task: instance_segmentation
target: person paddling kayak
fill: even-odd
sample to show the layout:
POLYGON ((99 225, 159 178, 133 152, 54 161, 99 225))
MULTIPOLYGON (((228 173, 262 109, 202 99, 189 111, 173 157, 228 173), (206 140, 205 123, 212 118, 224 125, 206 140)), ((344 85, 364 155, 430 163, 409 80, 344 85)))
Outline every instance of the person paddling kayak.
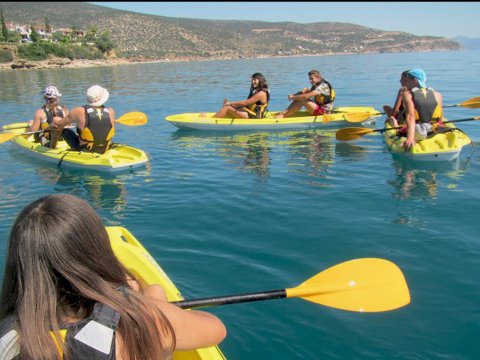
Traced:
POLYGON ((104 105, 109 98, 109 94, 108 90, 98 85, 94 85, 87 90, 86 96, 87 104, 73 109, 70 113, 64 117, 55 117, 53 127, 61 129, 66 126, 76 122, 78 136, 75 142, 69 145, 75 150, 87 150, 102 154, 109 149, 111 143, 114 136, 115 128, 115 113, 113 109, 104 105))
MULTIPOLYGON (((55 86, 47 86, 44 91, 44 96, 45 104, 39 109, 35 111, 34 118, 33 120, 29 121, 30 131, 46 130, 53 122, 54 116, 63 117, 68 115, 68 111, 67 107, 59 102, 59 100, 62 95, 55 86)), ((71 129, 65 128, 60 131, 54 130, 37 133, 35 135, 35 141, 40 143, 45 146, 55 149, 58 141, 61 136, 68 142, 75 138, 75 134, 71 129)))
POLYGON ((27 206, 18 214, 10 233, 6 266, 0 299, 0 357, 7 360, 26 359, 61 359, 65 353, 67 359, 127 360, 144 359, 152 360, 171 359, 174 350, 188 350, 216 345, 222 341, 226 335, 225 325, 217 317, 207 312, 183 309, 167 301, 163 288, 159 285, 143 286, 117 259, 111 247, 109 236, 101 219, 88 203, 77 197, 65 194, 55 194, 41 197, 27 206))

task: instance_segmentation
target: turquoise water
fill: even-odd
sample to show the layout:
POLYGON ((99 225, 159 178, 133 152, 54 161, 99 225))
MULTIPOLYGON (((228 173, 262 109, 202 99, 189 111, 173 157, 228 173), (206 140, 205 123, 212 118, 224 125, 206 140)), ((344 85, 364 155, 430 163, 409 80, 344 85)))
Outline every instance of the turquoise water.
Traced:
MULTIPOLYGON (((398 54, 389 54, 145 64, 97 68, 0 72, 0 125, 28 120, 42 100, 42 88, 53 83, 64 93, 63 102, 71 108, 83 104, 85 88, 98 82, 110 90, 110 102, 119 116, 130 111, 145 111, 150 121, 142 127, 117 126, 116 140, 145 150, 151 158, 148 168, 112 175, 58 169, 50 164, 26 158, 10 142, 0 145, 0 267, 3 272, 6 238, 15 216, 23 207, 41 195, 60 192, 82 196, 98 211, 107 225, 124 225, 139 239, 163 267, 187 299, 295 287, 308 278, 336 264, 355 258, 378 257, 391 260, 403 270, 411 291, 411 304, 398 310, 380 313, 356 313, 320 306, 297 298, 226 306, 208 309, 226 322, 229 337, 220 345, 228 359, 480 359, 480 351, 477 342, 480 337, 480 241, 478 232, 480 157, 477 147, 480 140, 480 125, 474 121, 461 124, 461 128, 470 136, 474 144, 464 148, 458 161, 444 165, 414 165, 395 160, 386 150, 381 135, 363 136, 359 141, 344 143, 335 141, 334 130, 231 133, 181 131, 163 120, 166 115, 183 112, 216 111, 226 97, 233 100, 246 98, 251 73, 259 71, 265 75, 272 89, 271 111, 285 108, 288 94, 308 85, 306 72, 317 67, 337 89, 337 106, 380 106, 393 103, 402 70, 421 66, 428 74, 428 84, 443 93, 445 104, 455 104, 479 95, 479 51, 398 54)), ((480 115, 478 110, 451 108, 444 110, 450 120, 480 115)))

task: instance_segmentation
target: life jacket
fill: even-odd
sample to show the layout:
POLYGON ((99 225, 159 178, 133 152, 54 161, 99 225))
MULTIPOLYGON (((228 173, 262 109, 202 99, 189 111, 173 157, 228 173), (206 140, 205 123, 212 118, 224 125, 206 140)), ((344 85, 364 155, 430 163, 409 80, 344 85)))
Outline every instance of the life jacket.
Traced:
POLYGON ((257 102, 248 106, 243 107, 243 111, 244 110, 249 114, 249 118, 264 118, 267 111, 268 105, 270 98, 270 91, 267 89, 262 89, 258 90, 252 88, 248 96, 248 99, 252 97, 257 93, 260 91, 264 91, 267 95, 267 100, 265 104, 261 103, 261 101, 257 101, 257 102))
POLYGON ((317 94, 315 97, 315 101, 318 105, 322 106, 331 103, 333 103, 336 97, 336 95, 335 91, 328 80, 322 79, 311 87, 309 91, 312 91, 322 84, 327 84, 329 88, 330 92, 330 95, 322 94, 317 94))
POLYGON ((78 134, 80 139, 87 143, 87 148, 88 150, 102 154, 109 148, 110 142, 114 135, 114 129, 111 123, 109 110, 103 106, 96 108, 87 105, 84 106, 85 112, 85 125, 84 129, 77 129, 78 134))
MULTIPOLYGON (((59 104, 55 107, 54 112, 45 105, 41 108, 44 110, 45 114, 45 119, 41 119, 40 124, 40 129, 45 130, 53 121, 54 116, 62 117, 63 119, 64 115, 63 106, 59 104)), ((50 138, 50 134, 49 132, 45 132, 41 134, 38 134, 38 138, 37 141, 41 137, 48 139, 50 138)))
MULTIPOLYGON (((86 359, 97 360, 115 360, 115 332, 117 328, 120 317, 118 313, 107 305, 100 303, 96 303, 92 313, 89 317, 74 323, 68 324, 59 331, 59 336, 71 356, 69 356, 69 360, 82 360, 86 359)), ((18 343, 18 334, 15 328, 16 323, 14 315, 12 315, 0 322, 0 352, 2 360, 13 360, 17 359, 20 351, 18 343)), ((61 354, 63 359, 62 347, 58 344, 56 335, 51 331, 52 337, 57 345, 58 350, 61 354)))
POLYGON ((415 109, 415 114, 416 122, 424 123, 435 122, 441 120, 442 110, 437 101, 434 94, 434 90, 431 88, 420 88, 416 87, 411 90, 411 92, 415 109))

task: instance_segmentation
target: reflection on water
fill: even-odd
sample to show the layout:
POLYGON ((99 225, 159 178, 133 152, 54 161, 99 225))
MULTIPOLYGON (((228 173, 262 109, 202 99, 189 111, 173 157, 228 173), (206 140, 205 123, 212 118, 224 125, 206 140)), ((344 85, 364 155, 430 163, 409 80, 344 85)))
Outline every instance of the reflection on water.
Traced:
POLYGON ((270 168, 276 157, 280 157, 285 154, 291 155, 287 162, 289 172, 301 173, 311 176, 313 170, 313 175, 320 177, 324 176, 325 169, 333 164, 335 156, 334 132, 311 130, 291 131, 224 134, 179 130, 172 134, 172 139, 176 142, 175 146, 187 149, 195 148, 205 155, 213 153, 222 157, 225 162, 242 171, 252 172, 260 178, 267 179, 270 175, 270 168))
POLYGON ((428 208, 435 205, 439 196, 445 197, 445 191, 454 191, 465 173, 471 160, 468 158, 464 160, 457 159, 450 162, 413 163, 402 159, 393 159, 392 165, 395 171, 395 178, 387 180, 388 184, 393 186, 392 198, 403 202, 409 200, 413 200, 401 206, 393 219, 393 223, 405 225, 417 229, 425 229, 429 227, 424 214, 428 212, 428 208))
POLYGON ((261 178, 265 178, 269 176, 269 169, 270 161, 269 152, 268 137, 266 134, 250 135, 244 142, 238 144, 244 151, 245 155, 245 159, 243 162, 243 166, 241 166, 241 169, 254 172, 256 174, 261 178))
POLYGON ((66 171, 62 171, 56 182, 54 189, 60 192, 64 192, 68 191, 72 194, 83 198, 87 197, 88 201, 96 208, 111 210, 113 214, 117 213, 123 210, 127 206, 126 197, 127 194, 123 179, 115 177, 111 178, 97 174, 85 174, 66 171))
POLYGON ((142 170, 129 173, 119 174, 108 174, 93 172, 86 172, 70 169, 62 169, 54 167, 42 167, 36 166, 34 171, 41 179, 45 183, 52 184, 55 191, 75 195, 87 200, 94 208, 107 210, 115 214, 119 213, 126 208, 127 204, 126 196, 127 192, 125 184, 135 176, 149 176, 150 172, 149 166, 142 170))
POLYGON ((457 183, 465 173, 471 159, 468 158, 464 160, 457 159, 449 162, 413 163, 400 159, 393 159, 392 165, 395 171, 395 178, 386 181, 393 186, 394 190, 392 194, 393 198, 402 200, 409 198, 414 198, 435 201, 441 188, 454 189, 457 187, 457 183))
POLYGON ((326 175, 327 168, 331 166, 334 162, 335 153, 334 149, 333 132, 321 131, 316 131, 311 131, 292 133, 289 137, 289 150, 291 157, 288 162, 292 169, 290 170, 298 173, 303 173, 307 175, 313 175, 320 177, 325 177, 326 175))

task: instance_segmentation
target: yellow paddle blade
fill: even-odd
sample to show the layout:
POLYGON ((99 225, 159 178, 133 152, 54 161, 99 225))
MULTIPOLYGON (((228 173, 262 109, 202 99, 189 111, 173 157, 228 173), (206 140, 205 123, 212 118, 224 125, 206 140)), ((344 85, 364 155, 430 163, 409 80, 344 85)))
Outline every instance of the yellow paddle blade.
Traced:
POLYGON ((347 122, 358 123, 358 122, 362 122, 368 119, 372 116, 381 115, 381 113, 345 113, 344 118, 347 122))
POLYGON ((472 108, 472 109, 476 108, 480 108, 480 97, 474 97, 462 103, 455 105, 458 106, 468 108, 472 108))
POLYGON ((133 112, 130 112, 123 115, 119 118, 114 121, 118 123, 129 126, 138 126, 146 124, 148 120, 148 118, 146 114, 142 112, 138 112, 137 111, 133 112))
POLYGON ((348 128, 343 128, 337 131, 336 134, 336 139, 340 141, 348 141, 355 140, 367 134, 375 131, 375 129, 364 128, 360 127, 346 127, 348 128))
POLYGON ((0 144, 5 142, 9 140, 18 135, 19 134, 11 133, 4 133, 0 134, 0 144))
POLYGON ((12 126, 8 125, 4 126, 0 131, 7 131, 19 129, 27 129, 29 126, 26 122, 25 125, 16 126, 12 126))
POLYGON ((362 258, 344 262, 334 266, 314 276, 295 288, 286 289, 287 297, 300 297, 309 301, 327 306, 351 311, 366 312, 379 312, 397 309, 410 303, 410 293, 405 279, 399 267, 388 260, 376 258, 362 258))

